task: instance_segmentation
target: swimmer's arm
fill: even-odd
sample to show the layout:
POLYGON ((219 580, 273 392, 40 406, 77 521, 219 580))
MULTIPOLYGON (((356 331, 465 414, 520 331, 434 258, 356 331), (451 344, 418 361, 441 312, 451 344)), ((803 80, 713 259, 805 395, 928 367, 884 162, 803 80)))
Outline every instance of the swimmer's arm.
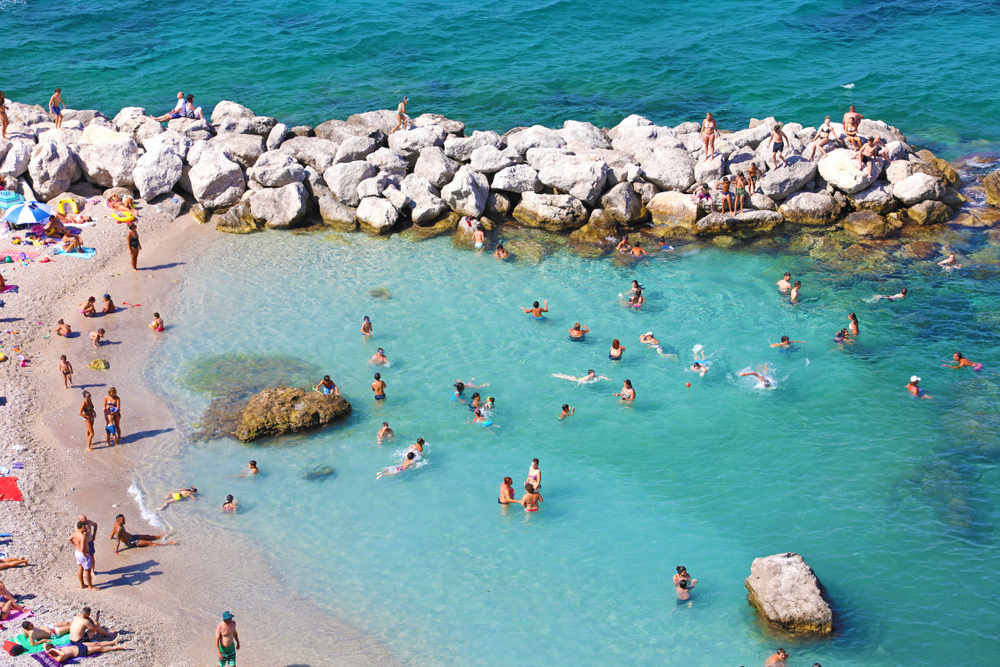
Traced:
POLYGON ((523 307, 521 307, 523 312, 526 314, 530 312, 527 308, 523 307))
POLYGON ((544 306, 541 310, 541 312, 548 312, 547 302, 547 298, 545 301, 544 299, 544 306))
POLYGON ((958 369, 963 368, 961 364, 954 366, 944 363, 946 364, 942 364, 942 368, 943 367, 954 369, 958 369))

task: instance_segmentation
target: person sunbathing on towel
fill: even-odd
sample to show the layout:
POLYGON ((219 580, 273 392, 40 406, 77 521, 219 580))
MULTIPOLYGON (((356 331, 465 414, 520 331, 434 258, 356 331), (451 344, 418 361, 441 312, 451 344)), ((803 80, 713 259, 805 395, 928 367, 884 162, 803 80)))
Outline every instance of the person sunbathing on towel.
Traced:
POLYGON ((63 250, 63 252, 83 252, 83 245, 81 240, 78 236, 74 236, 68 232, 63 237, 61 242, 63 250))
MULTIPOLYGON (((27 558, 8 557, 4 558, 0 558, 0 570, 4 570, 30 564, 27 558)), ((0 620, 4 620, 5 616, 1 616, 0 620)))
POLYGON ((45 652, 57 663, 64 663, 76 658, 82 658, 97 654, 123 650, 127 650, 126 644, 115 641, 108 641, 104 642, 80 642, 57 648, 53 644, 49 643, 45 645, 45 652))
POLYGON ((54 238, 62 237, 68 233, 64 225, 64 221, 55 214, 46 222, 43 231, 45 235, 54 238))
POLYGON ((12 610, 20 611, 24 611, 23 607, 19 605, 13 600, 6 600, 0 607, 0 621, 7 620, 12 610))

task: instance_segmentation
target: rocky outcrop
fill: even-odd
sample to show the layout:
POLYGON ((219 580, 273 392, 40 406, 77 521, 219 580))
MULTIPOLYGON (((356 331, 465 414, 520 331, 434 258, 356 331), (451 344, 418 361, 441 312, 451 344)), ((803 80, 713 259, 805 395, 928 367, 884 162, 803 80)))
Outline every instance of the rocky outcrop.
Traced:
POLYGON ((883 239, 891 237, 898 232, 899 227, 892 224, 884 217, 871 210, 863 210, 850 213, 844 222, 844 229, 863 238, 874 239, 883 239))
POLYGON ((265 151, 265 142, 262 137, 249 134, 229 133, 231 134, 221 134, 211 139, 210 142, 224 150, 230 159, 247 169, 253 167, 258 159, 265 151))
POLYGON ((469 215, 475 217, 480 217, 485 209, 489 188, 489 184, 485 176, 474 171, 467 166, 463 166, 457 173, 454 179, 441 190, 441 199, 455 212, 461 215, 469 215))
POLYGON ((81 165, 88 181, 106 188, 117 187, 131 187, 134 183, 132 171, 137 167, 138 153, 138 145, 130 138, 123 140, 81 146, 78 156, 81 165))
POLYGON ((538 174, 539 181, 544 185, 569 194, 589 205, 593 205, 601 196, 609 171, 608 166, 605 162, 590 160, 585 157, 573 156, 565 156, 553 160, 539 169, 538 174))
POLYGON ((795 553, 785 553, 755 559, 751 566, 751 573, 745 582, 749 602, 766 622, 783 631, 797 635, 831 635, 834 629, 832 608, 824 597, 824 589, 813 571, 801 556, 795 553))
POLYGON ((46 142, 36 146, 31 154, 28 171, 32 179, 33 190, 40 199, 46 200, 57 194, 68 190, 77 167, 77 163, 73 153, 66 145, 46 142))
POLYGON ((371 197, 366 197, 360 201, 357 211, 357 219, 364 231, 374 234, 388 234, 398 221, 399 214, 396 208, 386 199, 371 197))
POLYGON ((908 217, 919 225, 929 225, 942 224, 948 221, 952 211, 943 203, 939 201, 927 200, 910 207, 907 211, 908 217))
POLYGON ((304 186, 297 181, 278 188, 267 188, 257 191, 250 195, 249 202, 252 215, 258 222, 262 222, 266 228, 283 229, 295 227, 304 217, 307 211, 308 195, 304 186))
POLYGON ((828 225, 834 223, 839 215, 841 206, 835 198, 825 192, 814 193, 802 192, 789 197, 779 208, 779 212, 783 214, 787 221, 803 225, 828 225))
POLYGON ((586 208, 580 200, 570 195, 547 195, 527 192, 522 195, 521 202, 516 206, 513 212, 513 217, 524 225, 554 232, 564 232, 576 230, 583 226, 587 221, 588 216, 586 208))
POLYGON ((606 209, 594 209, 591 213, 588 221, 584 226, 570 234, 571 241, 595 245, 605 245, 613 243, 618 230, 618 225, 614 217, 606 209))
POLYGON ((897 204, 893 196, 893 185, 880 182, 856 193, 847 195, 847 198, 857 211, 870 211, 880 215, 884 215, 894 210, 897 204))
POLYGON ((346 417, 351 413, 351 406, 343 397, 321 394, 317 392, 283 386, 263 390, 252 397, 240 414, 237 426, 233 434, 244 443, 266 437, 316 429, 346 417))
POLYGON ((269 188, 279 188, 292 183, 300 183, 305 180, 306 172, 302 165, 293 158, 291 154, 283 151, 269 151, 260 157, 252 168, 247 171, 248 178, 260 185, 269 188))
POLYGON ((347 206, 341 203, 328 194, 320 198, 319 203, 320 215, 324 222, 337 231, 347 232, 351 232, 356 230, 358 226, 357 213, 356 209, 347 206))
POLYGON ((241 234, 245 234, 255 232, 263 228, 263 224, 256 221, 252 214, 249 204, 241 201, 228 209, 225 213, 214 218, 216 225, 216 230, 224 233, 241 234))
POLYGON ((987 204, 991 206, 1000 206, 1000 171, 995 171, 986 176, 983 181, 987 204))
POLYGON ((623 182, 615 186, 601 197, 601 206, 617 223, 628 224, 640 220, 644 213, 641 200, 629 182, 623 182))
POLYGON ((764 195, 777 200, 784 199, 798 191, 815 178, 817 170, 816 163, 791 156, 788 160, 786 165, 768 172, 761 182, 761 190, 764 195))
POLYGON ((854 151, 838 148, 830 152, 818 162, 819 172, 823 179, 844 193, 853 194, 861 191, 871 186, 881 173, 880 163, 876 163, 869 176, 866 164, 864 171, 858 167, 857 159, 852 158, 854 151))
POLYGON ((376 169, 366 161, 356 161, 348 163, 336 164, 332 166, 323 173, 323 177, 334 197, 346 205, 354 207, 359 205, 361 198, 358 192, 358 187, 362 181, 376 176, 376 169))
POLYGON ((502 170, 495 175, 493 181, 493 189, 516 193, 539 192, 542 188, 537 171, 530 166, 521 164, 509 167, 502 170))
POLYGON ((939 179, 924 173, 917 172, 893 185, 893 195, 906 206, 912 206, 920 202, 928 200, 939 200, 945 195, 945 188, 939 179))
POLYGON ((654 196, 647 206, 648 211, 652 217, 652 221, 655 226, 680 227, 689 230, 694 230, 699 214, 699 210, 692 196, 681 192, 662 192, 654 196))
POLYGON ((141 197, 148 201, 157 196, 170 192, 180 179, 183 171, 183 160, 167 146, 160 146, 156 151, 148 152, 139 158, 132 174, 133 179, 141 197))
POLYGON ((240 166, 229 159, 222 150, 217 147, 208 145, 200 151, 197 163, 191 168, 187 175, 190 182, 192 194, 199 203, 210 209, 229 206, 236 203, 247 189, 240 166))

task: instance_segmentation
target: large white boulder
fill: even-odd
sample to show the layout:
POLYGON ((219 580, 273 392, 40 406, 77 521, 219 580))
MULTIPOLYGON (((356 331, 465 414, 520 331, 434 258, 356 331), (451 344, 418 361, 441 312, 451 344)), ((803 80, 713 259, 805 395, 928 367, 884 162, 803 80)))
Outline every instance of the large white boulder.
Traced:
POLYGON ((508 155, 503 152, 493 145, 488 144, 475 149, 470 156, 470 164, 473 170, 485 174, 495 173, 514 165, 514 160, 508 155))
POLYGON ((441 189, 441 198, 453 211, 462 215, 468 215, 479 217, 485 209, 487 197, 489 192, 489 183, 484 175, 474 171, 469 166, 462 166, 456 174, 454 179, 441 189))
POLYGON ((338 144, 328 140, 314 137, 290 136, 280 144, 280 149, 288 151, 302 164, 311 166, 322 173, 335 163, 336 154, 339 148, 338 144))
POLYGON ((602 161, 593 161, 577 156, 565 156, 540 169, 538 173, 538 177, 542 184, 572 195, 589 205, 593 205, 599 199, 605 185, 608 173, 608 165, 602 161))
POLYGON ((837 200, 825 192, 800 192, 791 196, 778 208, 787 221, 805 225, 827 225, 833 223, 839 215, 841 207, 837 200))
POLYGON ((565 139, 556 131, 540 125, 537 125, 506 135, 506 146, 523 157, 530 148, 563 148, 567 145, 565 139))
POLYGON ((248 108, 232 101, 222 100, 216 104, 211 115, 211 122, 214 124, 220 124, 226 118, 251 118, 255 116, 254 112, 248 108))
POLYGON ((169 146, 161 145, 154 151, 146 153, 138 158, 132 177, 141 197, 148 201, 153 198, 171 191, 180 179, 183 171, 183 160, 169 146))
POLYGON ((410 174, 401 182, 400 191, 409 201, 409 205, 413 222, 418 225, 430 222, 440 217, 447 209, 447 205, 440 197, 440 192, 427 179, 415 174, 410 174))
POLYGON ((361 198, 358 194, 358 187, 361 182, 376 175, 376 169, 366 161, 356 161, 348 163, 335 164, 323 172, 323 177, 335 198, 346 205, 354 207, 360 204, 361 198))
POLYGON ((143 148, 148 152, 158 151, 161 146, 168 148, 184 160, 186 159, 187 154, 194 142, 190 138, 175 131, 169 130, 143 139, 143 148))
POLYGON ((492 185, 493 189, 516 193, 537 192, 541 190, 542 186, 537 173, 530 165, 520 164, 506 168, 495 174, 492 185))
POLYGON ((223 149, 231 159, 247 169, 254 166, 257 160, 265 152, 265 141, 261 136, 249 134, 228 133, 219 135, 210 139, 210 143, 223 149))
POLYGON ((641 166, 646 179, 658 186, 663 190, 686 190, 695 183, 694 169, 696 164, 694 158, 686 152, 678 149, 669 149, 657 148, 649 155, 641 159, 641 166))
POLYGON ((447 133, 438 126, 429 126, 404 131, 400 130, 390 135, 388 141, 388 147, 404 156, 411 164, 415 162, 421 150, 431 146, 443 147, 447 133))
POLYGON ((300 183, 306 179, 306 170, 288 151, 269 151, 260 156, 256 163, 247 173, 249 178, 265 188, 280 188, 293 183, 300 183))
POLYGON ((562 129, 556 131, 565 141, 568 147, 576 151, 595 149, 611 149, 611 143, 602 130, 590 123, 571 120, 566 120, 562 129))
POLYGON ((690 230, 694 230, 699 214, 699 210, 692 196, 682 192, 668 191, 658 193, 647 203, 647 209, 651 215, 654 226, 669 227, 680 227, 690 230))
POLYGON ((515 207, 512 216, 524 225, 554 232, 563 232, 576 230, 583 226, 588 220, 588 213, 586 208, 580 200, 570 195, 548 195, 525 192, 522 196, 520 203, 515 207))
POLYGON ((828 635, 833 634, 833 611, 823 596, 823 587, 816 575, 800 555, 793 553, 784 553, 755 559, 751 566, 751 573, 745 582, 749 602, 767 622, 785 631, 797 634, 828 635))
POLYGON ((927 200, 939 201, 944 197, 946 190, 940 179, 924 173, 914 173, 893 185, 893 195, 906 206, 911 206, 927 200))
POLYGON ((601 206, 610 217, 617 222, 627 224, 640 219, 642 215, 642 201, 629 182, 620 182, 600 198, 601 206))
POLYGON ((66 145, 46 142, 37 145, 32 152, 29 164, 28 171, 31 177, 35 194, 42 200, 47 200, 58 194, 68 190, 77 169, 76 159, 72 151, 66 145))
MULTIPOLYGON (((845 193, 852 194, 868 188, 878 177, 881 173, 881 162, 876 162, 869 175, 866 164, 864 171, 858 167, 857 159, 852 157, 855 151, 839 148, 831 151, 818 162, 819 173, 826 181, 845 193)), ((769 173, 767 178, 772 177, 769 173)))
POLYGON ((265 141, 265 144, 267 151, 277 150, 288 136, 289 130, 289 126, 283 123, 276 123, 269 133, 265 141))
MULTIPOLYGON (((395 187, 399 185, 398 179, 396 176, 383 172, 379 172, 374 177, 366 179, 359 184, 357 190, 360 198, 384 196, 384 191, 390 187, 395 187)), ((393 202, 397 209, 402 208, 393 202)))
POLYGON ((365 157, 365 160, 380 171, 401 177, 405 177, 408 165, 405 157, 401 154, 386 147, 382 147, 373 152, 365 157))
POLYGON ((491 146, 498 149, 503 145, 500 135, 492 131, 474 131, 471 137, 448 137, 444 143, 444 151, 447 156, 460 162, 466 162, 470 160, 473 153, 476 149, 486 146, 491 146))
POLYGON ((816 163, 797 157, 789 157, 786 165, 767 173, 760 183, 761 191, 767 196, 775 200, 783 199, 798 191, 815 178, 817 171, 816 163))
POLYGON ((79 161, 87 180, 105 188, 120 187, 130 188, 135 182, 133 178, 133 171, 136 167, 138 158, 138 145, 129 137, 123 140, 113 142, 81 145, 78 155, 79 161))
POLYGON ((335 158, 335 163, 342 163, 360 160, 365 160, 367 156, 376 151, 380 146, 379 142, 374 138, 366 136, 348 136, 343 139, 338 148, 335 158))
POLYGON ((8 176, 16 178, 28 171, 32 153, 33 145, 22 141, 12 141, 0 167, 0 177, 4 177, 8 176))
POLYGON ((382 234, 387 234, 397 222, 399 215, 397 210, 388 200, 381 198, 367 197, 362 199, 357 209, 357 218, 362 228, 369 233, 382 234))
POLYGON ((442 148, 435 146, 422 148, 412 172, 423 177, 436 187, 440 188, 452 181, 461 166, 458 162, 446 156, 442 148))
POLYGON ((208 144, 200 150, 197 162, 187 173, 193 195, 198 202, 208 209, 230 206, 236 203, 247 189, 241 166, 229 159, 223 150, 216 146, 208 144))
POLYGON ((267 228, 284 229, 293 227, 304 218, 307 210, 308 194, 303 184, 299 182, 287 184, 279 188, 267 188, 256 191, 248 197, 252 215, 256 220, 262 221, 267 228))
POLYGON ((895 205, 893 194, 894 185, 878 182, 868 188, 856 193, 846 196, 857 211, 870 211, 882 215, 891 212, 895 205))

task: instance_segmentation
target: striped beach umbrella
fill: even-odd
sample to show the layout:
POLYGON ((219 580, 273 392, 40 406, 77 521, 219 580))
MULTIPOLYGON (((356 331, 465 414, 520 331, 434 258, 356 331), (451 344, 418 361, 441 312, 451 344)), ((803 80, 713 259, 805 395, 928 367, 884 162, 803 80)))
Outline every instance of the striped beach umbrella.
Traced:
POLYGON ((33 201, 29 202, 20 202, 9 207, 2 218, 9 223, 18 227, 37 224, 41 223, 51 217, 52 211, 50 207, 40 202, 33 201))
POLYGON ((15 204, 24 201, 24 197, 14 192, 6 190, 2 190, 0 193, 0 209, 6 209, 15 204))

